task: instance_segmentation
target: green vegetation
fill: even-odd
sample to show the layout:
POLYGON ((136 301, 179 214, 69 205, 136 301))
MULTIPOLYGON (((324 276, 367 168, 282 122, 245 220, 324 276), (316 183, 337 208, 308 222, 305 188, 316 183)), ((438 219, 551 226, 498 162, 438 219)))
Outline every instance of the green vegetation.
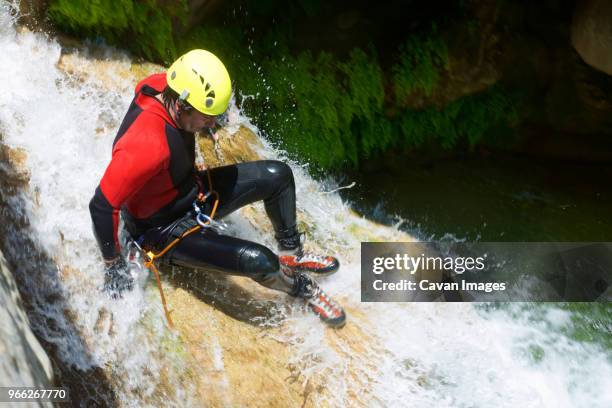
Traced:
POLYGON ((448 104, 442 109, 431 108, 417 111, 407 110, 402 114, 399 122, 403 143, 409 146, 418 147, 430 140, 437 140, 444 149, 451 149, 465 142, 470 149, 480 143, 489 131, 512 124, 518 120, 519 116, 517 105, 517 97, 510 94, 501 86, 495 86, 482 93, 461 98, 448 104))
POLYGON ((272 141, 278 143, 292 155, 323 169, 336 168, 346 163, 357 164, 360 156, 373 150, 389 132, 379 138, 372 131, 372 123, 380 123, 379 117, 382 113, 384 93, 382 73, 379 66, 363 51, 355 49, 346 62, 340 62, 330 54, 322 52, 315 56, 306 51, 295 57, 287 56, 282 64, 273 59, 262 63, 265 82, 261 89, 252 90, 262 95, 263 104, 258 103, 258 99, 246 101, 247 111, 254 112, 265 126, 272 141))
POLYGON ((612 336, 610 336, 612 329, 610 322, 610 317, 612 314, 612 306, 608 303, 577 303, 563 303, 559 307, 571 313, 571 318, 572 324, 564 329, 564 333, 581 342, 588 342, 602 346, 604 350, 612 351, 612 336))
POLYGON ((425 95, 430 96, 438 83, 439 78, 442 71, 448 68, 448 50, 445 41, 438 35, 436 26, 434 25, 431 32, 423 36, 419 36, 415 35, 408 38, 399 50, 399 63, 393 67, 393 80, 396 99, 400 102, 412 94, 417 91, 423 91, 425 95))
MULTIPOLYGON (((435 24, 408 37, 399 46, 389 67, 382 67, 374 46, 355 47, 343 56, 325 51, 295 50, 291 47, 292 27, 285 22, 269 26, 255 38, 238 22, 234 24, 207 24, 193 28, 179 37, 173 35, 172 21, 184 21, 186 8, 184 0, 178 6, 170 7, 164 2, 153 0, 134 1, 130 0, 52 0, 49 10, 50 19, 60 28, 68 32, 87 37, 102 37, 109 43, 126 46, 137 55, 167 64, 181 53, 193 48, 209 49, 225 61, 236 85, 237 99, 243 109, 276 145, 286 150, 291 157, 312 164, 311 169, 316 172, 359 166, 362 161, 390 149, 470 149, 483 142, 491 131, 506 128, 518 119, 517 100, 499 85, 480 94, 463 97, 442 107, 431 106, 418 110, 407 108, 411 97, 427 98, 433 94, 449 65, 449 54, 446 43, 435 24)), ((294 5, 291 13, 298 15, 299 10, 311 15, 318 10, 319 2, 303 1, 301 5, 294 5)), ((253 13, 258 18, 265 14, 266 8, 274 8, 275 1, 263 1, 253 13)))
POLYGON ((71 34, 87 37, 101 37, 110 43, 125 46, 137 55, 153 60, 168 62, 178 56, 173 37, 173 19, 184 21, 186 14, 186 5, 185 0, 171 3, 153 0, 53 0, 50 4, 48 13, 52 21, 61 29, 71 34))
MULTIPOLYGON (((271 140, 287 150, 291 156, 312 164, 313 169, 325 170, 359 165, 360 161, 389 149, 409 149, 435 144, 445 149, 461 147, 472 148, 480 143, 490 130, 510 125, 518 119, 517 100, 499 85, 483 93, 460 98, 440 109, 435 107, 417 110, 399 108, 395 105, 385 105, 385 80, 383 72, 374 53, 355 48, 346 61, 340 61, 324 51, 315 56, 305 51, 294 58, 287 53, 282 62, 277 59, 264 60, 261 65, 262 81, 248 82, 240 89, 257 98, 244 100, 243 105, 247 111, 268 134, 271 140), (389 116, 385 113, 389 108, 399 110, 397 114, 389 116)), ((433 76, 423 68, 424 77, 415 77, 416 84, 428 84, 433 76)))
MULTIPOLYGON (((547 330, 554 335, 559 334, 580 343, 590 343, 599 347, 606 352, 612 350, 612 342, 610 318, 612 307, 608 302, 529 302, 515 303, 499 302, 497 303, 480 303, 476 307, 486 313, 498 311, 504 311, 513 319, 517 320, 527 316, 530 322, 546 326, 547 330), (555 316, 558 312, 565 312, 567 319, 562 315, 554 317, 551 322, 550 312, 555 316)), ((541 347, 536 344, 527 344, 527 351, 534 362, 541 361, 545 354, 541 347)))

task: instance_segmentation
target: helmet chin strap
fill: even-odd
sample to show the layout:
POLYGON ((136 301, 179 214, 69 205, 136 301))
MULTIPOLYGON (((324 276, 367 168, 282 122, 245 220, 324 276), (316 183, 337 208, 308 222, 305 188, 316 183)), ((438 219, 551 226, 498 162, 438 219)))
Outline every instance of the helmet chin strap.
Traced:
POLYGON ((169 115, 173 121, 178 127, 178 121, 181 115, 182 111, 181 107, 182 101, 178 100, 173 103, 169 103, 160 93, 157 97, 160 101, 169 115))
POLYGON ((182 110, 180 106, 180 102, 178 101, 175 102, 175 103, 169 106, 171 115, 175 121, 176 122, 178 122, 182 112, 182 110))
POLYGON ((166 110, 173 121, 177 127, 182 129, 179 122, 183 110, 182 101, 178 100, 171 104, 165 105, 166 109, 166 110))

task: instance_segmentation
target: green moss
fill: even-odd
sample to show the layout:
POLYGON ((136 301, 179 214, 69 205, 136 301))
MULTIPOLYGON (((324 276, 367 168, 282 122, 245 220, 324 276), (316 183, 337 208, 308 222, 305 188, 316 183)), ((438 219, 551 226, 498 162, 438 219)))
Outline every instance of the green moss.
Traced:
POLYGON ((612 315, 612 304, 603 302, 601 303, 587 303, 577 302, 575 303, 563 303, 558 306, 564 310, 571 312, 571 316, 572 324, 565 328, 564 332, 572 338, 581 342, 588 342, 602 346, 604 350, 608 351, 612 350, 612 325, 609 320, 612 315))
POLYGON ((506 126, 511 125, 518 120, 519 116, 516 99, 500 86, 496 86, 483 93, 463 97, 450 103, 442 109, 431 108, 419 111, 408 110, 401 115, 400 124, 403 141, 407 146, 418 147, 430 140, 437 140, 442 147, 446 149, 454 148, 462 141, 467 143, 468 147, 472 148, 482 140, 487 132, 499 126, 506 126))
POLYGON ((399 103, 415 92, 420 91, 429 96, 432 94, 438 83, 441 71, 448 69, 448 49, 446 43, 438 33, 434 24, 430 33, 423 35, 414 35, 409 37, 399 49, 398 63, 393 68, 393 82, 396 99, 399 103))
POLYGON ((62 30, 75 35, 92 38, 104 38, 108 43, 126 46, 137 54, 151 60, 167 62, 178 56, 173 36, 173 19, 184 21, 186 14, 186 5, 185 0, 169 4, 160 1, 150 0, 135 1, 131 0, 52 0, 48 10, 48 14, 52 22, 62 30))
POLYGON ((341 62, 329 53, 321 53, 315 56, 307 51, 294 57, 289 55, 283 56, 284 61, 269 59, 262 63, 265 86, 257 89, 263 102, 259 107, 256 101, 249 106, 257 110, 256 115, 272 140, 282 146, 293 156, 310 163, 320 170, 340 167, 346 164, 357 165, 361 157, 385 145, 385 138, 375 136, 371 129, 381 129, 379 117, 383 109, 384 91, 381 70, 375 58, 356 48, 350 55, 347 61, 341 62))
POLYGON ((237 81, 242 91, 255 97, 242 103, 246 111, 269 136, 271 140, 300 162, 308 162, 315 173, 352 166, 358 166, 362 160, 391 148, 418 148, 426 144, 436 144, 447 150, 461 146, 472 148, 481 142, 492 129, 513 124, 519 118, 515 99, 499 86, 477 95, 461 98, 440 109, 432 107, 424 110, 397 109, 401 112, 393 118, 386 117, 384 75, 374 52, 354 49, 344 62, 325 52, 315 55, 305 52, 293 57, 289 52, 281 56, 265 58, 255 70, 238 70, 237 81))
POLYGON ((544 358, 545 356, 545 352, 543 348, 539 345, 535 344, 530 344, 528 347, 528 355, 532 362, 537 363, 541 362, 544 358))
MULTIPOLYGON (((518 117, 515 100, 502 87, 494 87, 488 91, 454 101, 441 108, 432 106, 421 110, 406 109, 405 99, 415 93, 431 95, 439 84, 440 76, 448 66, 448 48, 435 26, 425 33, 408 37, 398 49, 394 65, 383 71, 374 47, 355 48, 343 58, 324 52, 291 52, 292 27, 282 22, 268 27, 255 38, 238 23, 221 25, 209 24, 197 26, 177 39, 173 37, 172 20, 185 18, 185 0, 175 7, 156 0, 53 0, 49 10, 52 20, 63 30, 84 36, 102 37, 111 43, 124 45, 140 56, 168 63, 177 55, 194 48, 208 49, 218 55, 226 64, 234 82, 238 101, 243 109, 272 142, 299 161, 310 163, 313 173, 359 166, 364 160, 390 149, 414 149, 426 146, 430 149, 470 149, 482 142, 501 138, 502 133, 492 131, 511 125, 518 117)), ((293 14, 319 10, 320 1, 304 1, 290 9, 293 14)), ((268 1, 255 5, 264 14, 276 3, 268 1)))
MULTIPOLYGON (((355 48, 344 61, 324 52, 314 55, 308 51, 293 56, 281 42, 278 46, 283 51, 273 54, 269 49, 256 70, 242 70, 237 81, 245 85, 242 90, 255 97, 244 104, 247 112, 269 136, 271 140, 301 162, 308 162, 315 173, 352 166, 358 166, 362 160, 392 148, 418 148, 424 145, 437 145, 447 149, 465 146, 472 148, 481 142, 492 129, 511 125, 519 118, 515 99, 499 86, 480 94, 461 98, 440 109, 409 110, 390 103, 385 88, 385 78, 375 51, 355 48), (400 112, 391 119, 384 112, 390 108, 400 112)), ((416 90, 431 93, 437 84, 440 70, 446 69, 448 62, 447 48, 434 28, 430 37, 412 37, 404 44, 398 65, 392 70, 395 92, 400 88, 404 96, 416 90)))

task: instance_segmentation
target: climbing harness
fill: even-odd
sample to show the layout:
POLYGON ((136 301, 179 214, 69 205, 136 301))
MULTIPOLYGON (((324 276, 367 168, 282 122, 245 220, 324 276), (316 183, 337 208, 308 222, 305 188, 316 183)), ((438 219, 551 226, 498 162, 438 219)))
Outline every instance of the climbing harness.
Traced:
MULTIPOLYGON (((162 257, 184 238, 189 235, 204 228, 210 228, 213 224, 213 219, 219 203, 219 195, 212 187, 212 182, 210 172, 206 171, 209 187, 205 195, 203 191, 200 181, 198 184, 200 191, 193 203, 194 210, 196 214, 197 225, 182 232, 159 252, 147 251, 142 248, 134 241, 134 244, 144 256, 144 267, 153 271, 159 291, 164 311, 168 324, 171 329, 174 327, 166 302, 158 269, 155 264, 155 260, 162 257), (211 196, 214 196, 214 203, 210 215, 206 215, 204 211, 204 206, 206 202, 211 196)), ((182 223, 178 223, 175 228, 179 227, 182 223)))

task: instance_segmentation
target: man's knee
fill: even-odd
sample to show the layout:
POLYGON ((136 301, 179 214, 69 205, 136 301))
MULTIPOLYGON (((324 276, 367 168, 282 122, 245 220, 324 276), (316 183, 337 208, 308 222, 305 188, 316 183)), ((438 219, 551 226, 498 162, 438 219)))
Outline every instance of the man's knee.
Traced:
POLYGON ((253 243, 245 248, 240 255, 239 262, 239 268, 242 273, 256 280, 260 280, 264 279, 271 274, 277 273, 280 267, 278 258, 271 250, 264 246, 259 244, 253 243))
POLYGON ((293 172, 290 166, 285 163, 281 161, 273 160, 266 160, 264 163, 266 177, 278 187, 283 187, 289 184, 294 182, 293 172))

